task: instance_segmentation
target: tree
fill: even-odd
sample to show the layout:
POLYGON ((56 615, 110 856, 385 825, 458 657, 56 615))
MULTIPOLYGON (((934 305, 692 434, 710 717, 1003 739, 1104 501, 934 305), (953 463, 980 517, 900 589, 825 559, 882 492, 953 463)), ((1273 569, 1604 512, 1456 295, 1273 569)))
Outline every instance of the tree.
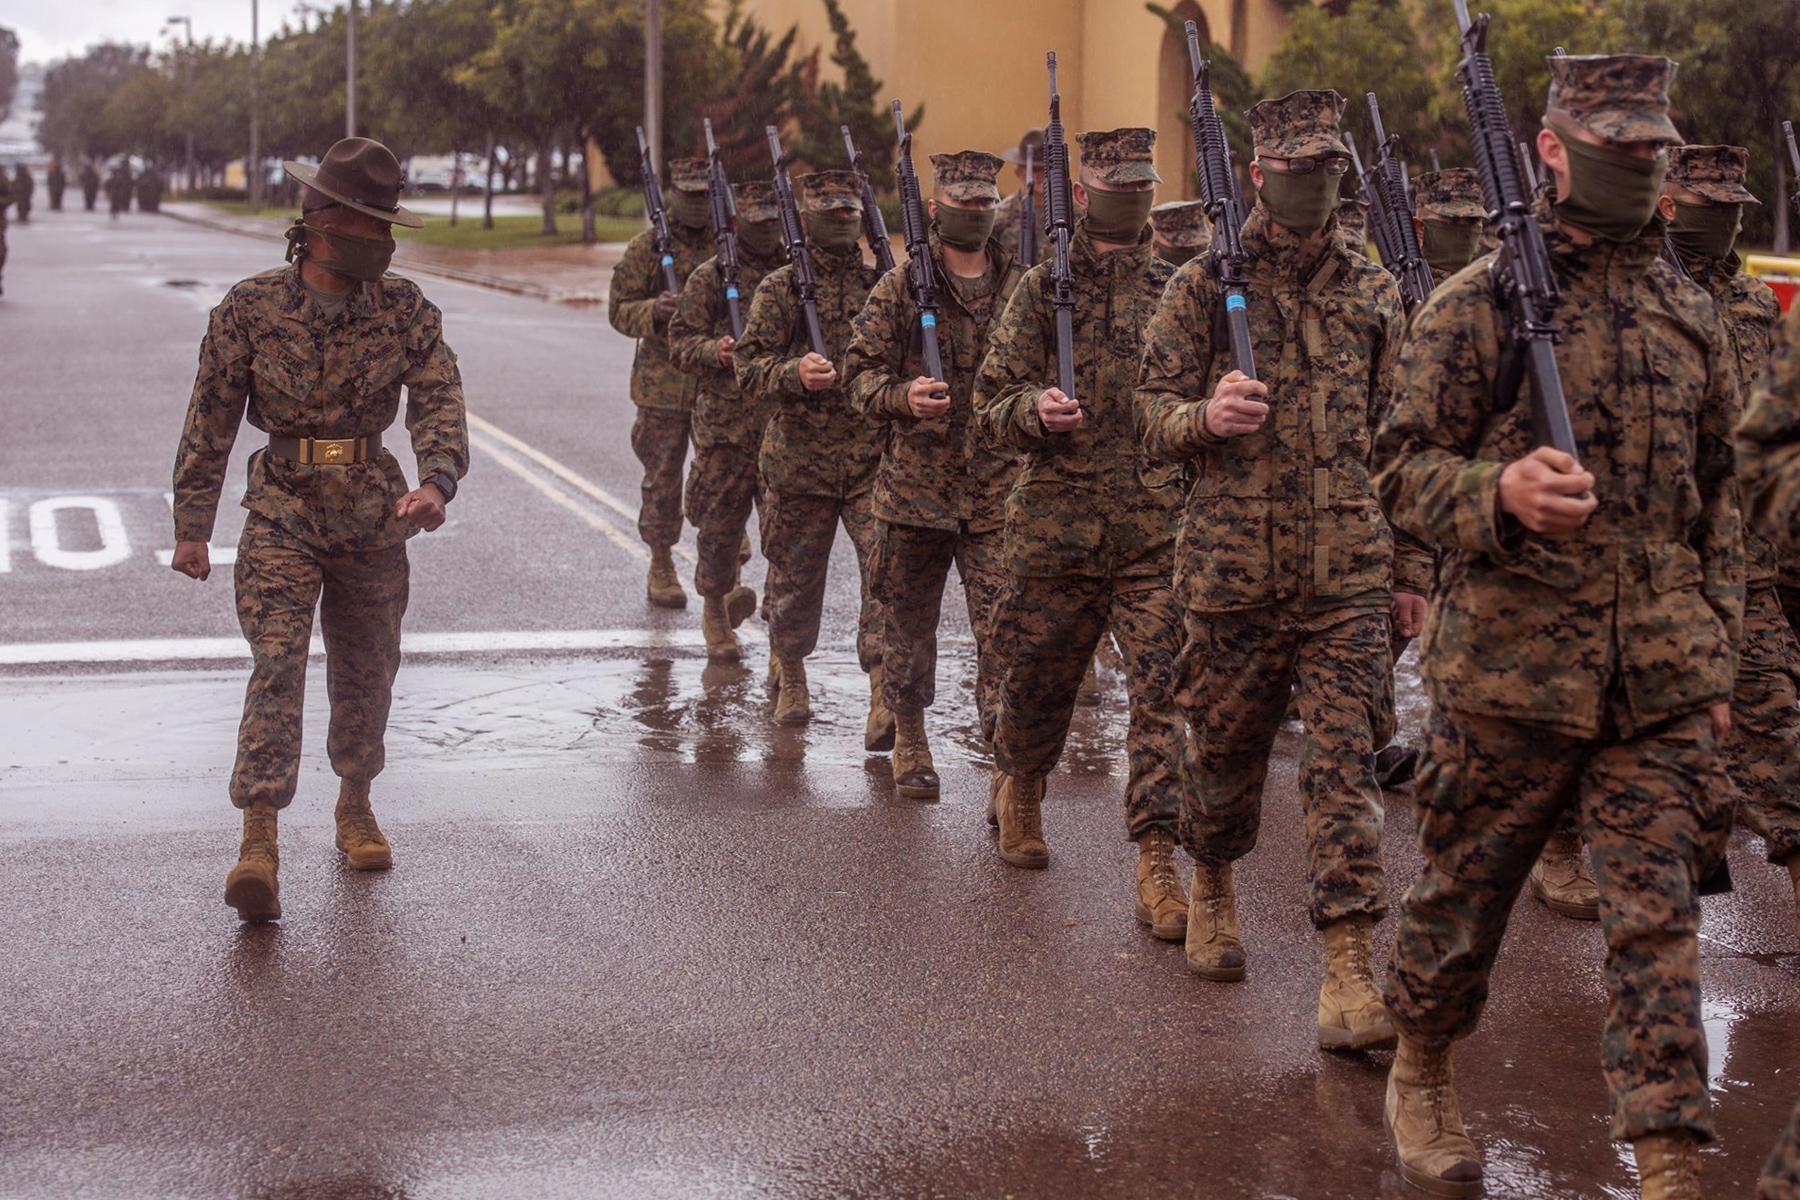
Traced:
POLYGON ((58 63, 46 73, 44 87, 44 116, 37 135, 41 144, 59 156, 70 158, 93 156, 107 157, 139 149, 118 140, 118 128, 106 124, 105 115, 110 100, 131 79, 150 70, 148 49, 119 43, 104 43, 90 48, 83 56, 58 63))
POLYGON ((1405 8, 1395 0, 1364 0, 1341 8, 1341 16, 1326 8, 1304 7, 1295 11, 1285 35, 1263 70, 1261 95, 1276 97, 1304 88, 1332 87, 1347 99, 1343 127, 1357 132, 1361 150, 1373 160, 1373 132, 1365 101, 1367 92, 1377 93, 1387 133, 1400 135, 1407 152, 1418 156, 1437 141, 1442 123, 1431 112, 1436 86, 1405 8))
MULTIPOLYGON (((643 122, 644 30, 642 0, 607 0, 589 63, 600 81, 580 114, 617 183, 637 187, 642 181, 634 130, 643 122)), ((680 102, 664 105, 663 150, 668 157, 697 154, 704 147, 700 107, 730 74, 731 62, 704 0, 662 0, 664 79, 683 81, 680 102)))
POLYGON ((18 80, 19 39, 15 31, 0 25, 0 120, 4 120, 9 115, 18 80))
POLYGON ((447 149, 458 153, 481 146, 496 124, 496 115, 480 95, 455 77, 458 69, 491 46, 495 35, 486 0, 414 0, 375 9, 360 29, 366 88, 369 129, 404 159, 414 153, 447 149))
MULTIPOLYGON (((859 149, 886 145, 893 137, 891 111, 881 100, 882 81, 875 79, 868 64, 856 47, 856 35, 838 0, 823 0, 835 41, 830 61, 844 72, 844 83, 821 82, 818 48, 791 71, 792 115, 798 127, 786 146, 797 160, 819 168, 843 164, 844 154, 841 127, 848 127, 859 149)), ((886 154, 867 156, 864 165, 872 184, 879 190, 891 190, 895 184, 894 169, 886 154)), ((905 121, 908 131, 917 127, 924 117, 922 102, 905 121)))
MULTIPOLYGON (((770 125, 781 127, 788 117, 789 95, 784 83, 798 27, 792 25, 780 39, 771 42, 772 33, 741 14, 739 0, 733 0, 721 29, 720 42, 730 68, 713 96, 700 107, 700 115, 712 119, 721 154, 729 175, 736 180, 767 177, 770 165, 763 131, 770 125)), ((704 152, 703 138, 691 151, 696 154, 704 152)))
MULTIPOLYGON (((1210 64, 1209 87, 1243 184, 1247 187, 1247 165, 1253 156, 1253 144, 1246 113, 1263 95, 1241 65, 1223 45, 1209 43, 1201 47, 1202 58, 1210 64)), ((1159 17, 1179 36, 1185 37, 1184 22, 1171 9, 1151 1, 1145 5, 1146 9, 1159 17)), ((1182 114, 1185 121, 1189 115, 1184 107, 1182 114)))

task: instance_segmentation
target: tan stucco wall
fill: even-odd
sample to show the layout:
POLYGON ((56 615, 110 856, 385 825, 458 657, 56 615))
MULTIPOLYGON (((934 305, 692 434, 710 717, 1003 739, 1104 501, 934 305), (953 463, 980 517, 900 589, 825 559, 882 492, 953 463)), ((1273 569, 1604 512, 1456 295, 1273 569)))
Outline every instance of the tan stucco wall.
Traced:
MULTIPOLYGON (((921 171, 930 153, 970 148, 999 152, 1015 144, 1025 129, 1046 121, 1048 98, 1044 54, 1057 51, 1064 123, 1070 135, 1085 130, 1149 124, 1159 130, 1157 165, 1166 182, 1158 193, 1169 198, 1183 194, 1192 155, 1181 113, 1188 93, 1185 48, 1165 44, 1166 26, 1136 0, 841 0, 861 50, 883 87, 883 100, 900 97, 909 111, 922 100, 927 110, 914 145, 921 171), (937 31, 958 28, 954 42, 937 31)), ((1242 49, 1245 65, 1254 73, 1273 50, 1285 26, 1284 12, 1273 0, 1186 0, 1169 6, 1184 16, 1195 11, 1205 18, 1211 40, 1242 49), (1234 29, 1233 9, 1242 14, 1234 29)), ((827 79, 839 74, 829 61, 830 29, 821 0, 747 0, 744 9, 777 34, 798 23, 800 54, 822 45, 821 68, 827 79)), ((668 102, 677 102, 679 88, 673 87, 668 102)))

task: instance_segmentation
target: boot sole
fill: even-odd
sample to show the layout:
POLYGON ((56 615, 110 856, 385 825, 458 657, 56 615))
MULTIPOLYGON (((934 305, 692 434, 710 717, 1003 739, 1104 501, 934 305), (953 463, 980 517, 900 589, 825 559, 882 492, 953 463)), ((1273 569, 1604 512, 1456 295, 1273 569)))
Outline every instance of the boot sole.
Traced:
POLYGON ((1333 1051, 1359 1051, 1378 1048, 1388 1048, 1397 1044, 1397 1034, 1390 1023, 1386 1023, 1360 1033, 1334 1026, 1318 1026, 1318 1043, 1320 1048, 1333 1051))
POLYGON ((1185 941, 1187 916, 1185 912, 1178 924, 1159 926, 1155 924, 1151 909, 1140 901, 1136 903, 1136 918, 1139 923, 1147 928, 1154 938, 1167 941, 1185 941))
POLYGON ((726 612, 730 625, 734 630, 742 625, 756 610, 757 601, 754 591, 745 587, 739 587, 726 596, 726 612))
POLYGON ((1049 863, 1049 857, 1047 853, 1041 854, 1025 854, 1000 850, 999 855, 1002 860, 1012 866, 1027 869, 1045 869, 1049 863))
POLYGON ((740 646, 732 646, 715 649, 709 647, 707 651, 708 661, 716 663, 737 663, 742 661, 742 652, 740 646))
POLYGON ((391 869, 393 860, 391 850, 375 855, 359 855, 351 853, 340 846, 338 848, 350 868, 360 871, 383 871, 391 869))
POLYGON ((650 604, 657 607, 672 609, 685 609, 688 605, 688 598, 685 593, 675 595, 667 595, 660 597, 654 594, 647 594, 647 599, 650 604))
POLYGON ((1246 967, 1241 965, 1236 967, 1203 965, 1188 959, 1189 972, 1202 979, 1215 982, 1238 982, 1244 980, 1246 973, 1246 967))
POLYGON ((1470 1200, 1483 1196, 1484 1180, 1464 1181, 1443 1180, 1400 1162, 1400 1173, 1405 1182, 1411 1186, 1432 1195, 1457 1200, 1470 1200))
POLYGON ((1600 917, 1598 905, 1584 905, 1552 898, 1544 887, 1535 879, 1531 879, 1529 883, 1533 896, 1554 913, 1572 919, 1586 921, 1598 921, 1600 917))
POLYGON ((801 725, 809 723, 812 718, 811 711, 800 713, 792 713, 776 716, 777 724, 788 725, 801 725))
POLYGON ((937 784, 927 785, 900 783, 896 783, 896 790, 899 795, 905 798, 919 800, 939 800, 942 788, 937 784))
POLYGON ((228 881, 225 893, 225 903, 237 910, 240 921, 247 923, 263 923, 279 920, 281 916, 278 887, 272 888, 262 879, 255 876, 246 876, 228 881))

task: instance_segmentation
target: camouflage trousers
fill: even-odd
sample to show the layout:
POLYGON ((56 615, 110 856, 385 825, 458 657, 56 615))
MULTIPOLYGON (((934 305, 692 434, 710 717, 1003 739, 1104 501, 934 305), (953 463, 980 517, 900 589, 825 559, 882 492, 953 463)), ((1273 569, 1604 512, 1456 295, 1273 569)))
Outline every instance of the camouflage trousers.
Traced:
POLYGON ((995 658, 992 646, 992 615, 1005 580, 1003 528, 977 534, 878 522, 879 550, 871 584, 885 615, 883 627, 884 701, 896 713, 920 713, 935 702, 937 634, 949 566, 954 563, 961 581, 977 652, 976 707, 984 739, 991 740, 996 718, 995 658))
POLYGON ((993 615, 999 701, 993 744, 996 764, 1007 774, 1042 777, 1054 770, 1063 751, 1084 674, 1109 624, 1122 652, 1126 676, 1129 719, 1127 741, 1129 776, 1125 799, 1128 836, 1134 840, 1155 828, 1174 832, 1184 804, 1180 766, 1182 722, 1175 695, 1176 665, 1181 639, 1181 608, 1167 578, 1031 577, 1008 575, 993 615))
POLYGON ((234 570, 238 619, 254 654, 229 794, 240 809, 256 802, 284 808, 295 795, 301 750, 304 688, 315 606, 324 643, 330 717, 327 747, 333 770, 342 778, 368 781, 381 772, 385 762, 384 740, 394 679, 400 663, 400 632, 409 592, 409 566, 404 543, 365 552, 324 555, 254 513, 247 518, 234 570))
POLYGON ((1766 1162, 1758 1183, 1757 1200, 1800 1200, 1800 1104, 1797 1104, 1784 1131, 1766 1162))
POLYGON ((687 519, 696 529, 697 563, 694 576, 696 590, 702 597, 723 598, 738 584, 747 525, 752 510, 761 504, 757 452, 725 442, 697 447, 687 482, 685 509, 687 519))
POLYGON ((764 495, 763 546, 769 566, 766 589, 772 653, 778 657, 806 657, 817 645, 831 551, 840 522, 858 554, 861 600, 857 640, 858 662, 866 673, 882 661, 880 634, 884 621, 880 604, 870 587, 870 577, 878 546, 871 490, 847 498, 770 490, 764 495))
POLYGON ((682 474, 689 443, 690 412, 638 407, 630 435, 632 449, 644 468, 638 526, 641 539, 648 545, 658 548, 671 547, 679 540, 682 528, 682 474))
POLYGON ((1740 792, 1739 822, 1764 839, 1768 860, 1779 863, 1800 852, 1800 697, 1794 677, 1800 670, 1800 649, 1773 587, 1760 586, 1749 589, 1743 625, 1743 640, 1732 705, 1732 729, 1722 748, 1722 764, 1740 792))
POLYGON ((1304 729, 1299 765, 1300 793, 1305 820, 1308 913, 1317 929, 1356 913, 1379 920, 1386 912, 1381 841, 1385 813, 1374 771, 1373 752, 1393 739, 1394 716, 1389 617, 1385 612, 1353 613, 1321 630, 1280 628, 1250 616, 1188 613, 1179 698, 1191 728, 1184 765, 1190 790, 1180 838, 1197 860, 1217 865, 1246 856, 1256 846, 1270 755, 1292 694, 1304 729))
POLYGON ((1732 817, 1732 798, 1716 785, 1716 744, 1709 714, 1703 711, 1669 720, 1630 739, 1621 739, 1610 719, 1600 738, 1586 741, 1534 725, 1459 713, 1433 712, 1414 793, 1424 867, 1402 902, 1384 999, 1397 1027, 1412 1037, 1442 1043, 1473 1031, 1488 995, 1488 980, 1517 894, 1565 809, 1577 808, 1599 890, 1609 1006, 1600 1043, 1609 1094, 1612 1138, 1625 1140, 1676 1128, 1712 1137, 1699 978, 1697 883, 1724 852, 1732 817))

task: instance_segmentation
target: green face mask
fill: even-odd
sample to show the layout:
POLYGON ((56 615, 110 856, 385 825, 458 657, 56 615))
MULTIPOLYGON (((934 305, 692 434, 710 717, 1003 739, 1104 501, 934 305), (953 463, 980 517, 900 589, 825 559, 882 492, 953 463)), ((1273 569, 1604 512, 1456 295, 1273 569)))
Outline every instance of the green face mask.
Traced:
POLYGON ((976 252, 984 248, 992 233, 995 221, 994 209, 961 209, 938 203, 936 222, 940 239, 946 246, 967 252, 976 252))
POLYGON ((1567 151, 1570 171, 1569 194, 1555 203, 1557 217, 1606 241, 1625 242, 1637 239, 1654 216, 1667 167, 1667 154, 1647 160, 1610 146, 1590 145, 1551 125, 1567 151))
POLYGON ((1150 190, 1133 192, 1109 191, 1091 187, 1086 189, 1087 201, 1086 228, 1090 238, 1109 243, 1130 245, 1137 242, 1149 220, 1149 214, 1154 201, 1154 193, 1150 190))
POLYGON ((355 236, 307 224, 305 230, 319 235, 331 246, 336 256, 333 260, 318 260, 319 266, 336 274, 363 282, 377 282, 387 272, 396 248, 395 240, 391 237, 378 239, 355 236))
POLYGON ((1157 240, 1154 245, 1156 255, 1164 261, 1176 266, 1183 265, 1197 255, 1200 248, 1192 246, 1177 246, 1157 240))
POLYGON ((1422 250, 1429 266, 1435 270, 1454 272, 1461 269, 1474 259, 1480 244, 1481 229, 1479 225, 1442 220, 1426 219, 1422 221, 1424 232, 1422 250))
POLYGON ((779 254, 782 248, 782 231, 778 221, 740 221, 737 228, 738 240, 745 252, 756 258, 770 258, 779 254))
POLYGON ((809 211, 803 215, 807 240, 819 249, 829 251, 845 251, 856 246, 862 232, 861 214, 824 213, 809 211))
POLYGON ((710 198, 706 193, 699 193, 676 191, 668 204, 669 219, 675 224, 692 229, 709 229, 711 222, 710 198))
POLYGON ((1669 239, 1683 255, 1699 259, 1718 260, 1727 258, 1733 250, 1742 225, 1742 203, 1691 204, 1675 201, 1676 215, 1668 230, 1669 239))
POLYGON ((1273 170, 1264 164, 1262 185, 1258 196, 1274 222, 1303 236, 1314 234, 1323 228, 1338 206, 1341 176, 1334 176, 1322 169, 1299 175, 1273 170))

